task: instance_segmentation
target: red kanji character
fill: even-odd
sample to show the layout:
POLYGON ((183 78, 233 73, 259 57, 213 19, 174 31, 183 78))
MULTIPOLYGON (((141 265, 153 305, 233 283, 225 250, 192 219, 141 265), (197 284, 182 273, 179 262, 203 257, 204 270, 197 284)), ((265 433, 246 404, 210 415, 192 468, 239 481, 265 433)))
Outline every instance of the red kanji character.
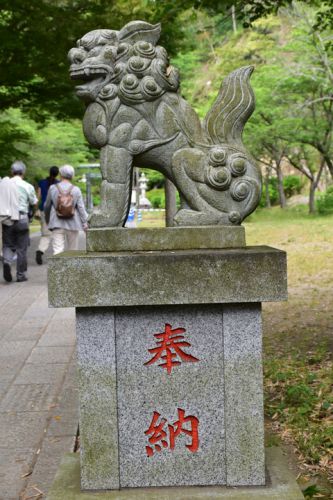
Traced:
POLYGON ((149 365, 154 363, 161 358, 164 362, 158 365, 167 370, 167 373, 170 374, 173 366, 180 365, 182 361, 175 361, 174 358, 178 355, 181 360, 185 362, 197 362, 200 360, 182 350, 183 348, 192 346, 189 342, 183 340, 185 335, 181 335, 186 331, 184 328, 177 328, 172 330, 170 324, 165 324, 165 332, 154 334, 157 339, 162 339, 157 341, 158 346, 147 350, 155 356, 143 365, 149 365))
POLYGON ((175 447, 175 441, 177 436, 182 433, 192 437, 192 443, 185 446, 193 453, 197 451, 199 446, 199 438, 198 431, 199 421, 197 417, 193 416, 185 417, 185 411, 178 408, 178 420, 171 425, 168 425, 169 437, 169 446, 167 440, 167 432, 163 429, 167 421, 166 419, 162 418, 159 424, 158 421, 161 415, 158 412, 154 411, 152 421, 147 431, 145 431, 145 435, 151 435, 149 438, 149 443, 153 446, 146 446, 146 451, 149 458, 154 455, 154 445, 156 451, 161 451, 162 447, 158 443, 160 442, 164 448, 170 447, 172 451, 175 447), (183 425, 190 423, 190 428, 184 428, 183 425))
MULTIPOLYGON (((161 421, 158 425, 157 422, 161 415, 157 412, 154 411, 153 418, 151 423, 147 431, 145 431, 146 436, 147 435, 153 434, 149 439, 149 443, 155 446, 156 451, 161 451, 161 446, 157 443, 160 441, 164 448, 169 445, 165 439, 167 436, 166 432, 162 429, 167 421, 166 419, 161 419, 161 421)), ((147 455, 152 456, 154 452, 153 448, 149 446, 146 446, 147 455)))
POLYGON ((175 444, 175 440, 177 436, 181 433, 187 434, 192 437, 192 441, 190 445, 185 445, 191 452, 195 452, 198 450, 199 444, 198 428, 199 422, 198 418, 194 416, 185 417, 185 411, 178 408, 178 421, 174 422, 173 425, 168 425, 169 432, 170 436, 170 449, 174 450, 175 444), (191 428, 189 429, 183 428, 183 424, 190 422, 191 428))

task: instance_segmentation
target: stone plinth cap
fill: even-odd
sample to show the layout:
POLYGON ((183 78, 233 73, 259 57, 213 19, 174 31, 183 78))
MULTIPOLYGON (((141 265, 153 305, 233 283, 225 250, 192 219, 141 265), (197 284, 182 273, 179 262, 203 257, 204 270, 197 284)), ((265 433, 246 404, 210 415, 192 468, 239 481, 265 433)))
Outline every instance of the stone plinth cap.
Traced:
POLYGON ((205 249, 213 249, 245 247, 245 228, 242 226, 200 226, 198 227, 178 227, 156 228, 140 228, 136 229, 122 228, 97 228, 89 229, 87 233, 87 252, 147 251, 154 250, 182 250, 205 249))
POLYGON ((54 307, 106 307, 144 305, 234 303, 250 302, 277 301, 287 300, 286 252, 265 246, 257 246, 234 249, 127 252, 98 253, 86 252, 64 252, 49 259, 48 276, 49 304, 54 307))

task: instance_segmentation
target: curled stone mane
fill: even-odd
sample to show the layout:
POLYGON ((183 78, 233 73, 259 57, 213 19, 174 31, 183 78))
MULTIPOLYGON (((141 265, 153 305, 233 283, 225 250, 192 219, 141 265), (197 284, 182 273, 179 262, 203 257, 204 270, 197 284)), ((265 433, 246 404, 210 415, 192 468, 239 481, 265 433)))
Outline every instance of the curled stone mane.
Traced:
POLYGON ((97 45, 105 45, 114 44, 117 40, 117 33, 113 30, 103 29, 95 30, 87 33, 84 37, 78 41, 78 47, 83 47, 89 50, 93 49, 97 45))
POLYGON ((177 70, 170 66, 167 53, 164 48, 159 46, 155 47, 152 43, 145 41, 138 41, 132 44, 124 42, 119 44, 117 48, 117 52, 115 64, 115 77, 110 81, 118 86, 118 96, 123 103, 130 104, 141 103, 147 101, 151 101, 156 99, 168 91, 177 91, 179 87, 179 78, 177 70))

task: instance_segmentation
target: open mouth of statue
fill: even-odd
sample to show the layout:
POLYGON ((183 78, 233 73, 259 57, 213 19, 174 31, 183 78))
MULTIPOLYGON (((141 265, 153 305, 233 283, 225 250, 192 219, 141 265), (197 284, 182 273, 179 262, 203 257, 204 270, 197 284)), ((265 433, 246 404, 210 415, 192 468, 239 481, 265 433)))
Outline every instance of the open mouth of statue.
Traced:
POLYGON ((70 76, 72 80, 80 80, 86 82, 76 86, 76 91, 79 92, 88 91, 93 88, 103 83, 107 76, 108 72, 105 68, 99 67, 89 66, 91 67, 79 68, 70 70, 70 76))

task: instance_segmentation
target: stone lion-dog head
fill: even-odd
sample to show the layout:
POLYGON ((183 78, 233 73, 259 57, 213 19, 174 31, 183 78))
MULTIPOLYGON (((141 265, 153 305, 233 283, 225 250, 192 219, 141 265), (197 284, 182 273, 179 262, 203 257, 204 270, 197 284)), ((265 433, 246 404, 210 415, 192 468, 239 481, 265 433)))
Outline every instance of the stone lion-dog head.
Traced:
POLYGON ((79 97, 87 102, 93 102, 98 98, 103 100, 114 99, 117 95, 124 104, 137 104, 147 101, 153 101, 168 91, 177 91, 179 87, 179 78, 178 71, 169 64, 168 54, 164 48, 156 44, 159 39, 161 31, 160 24, 153 25, 140 21, 135 21, 129 23, 119 31, 104 29, 95 30, 88 33, 77 42, 77 47, 69 50, 70 70, 71 78, 86 82, 76 87, 76 92, 79 97))

